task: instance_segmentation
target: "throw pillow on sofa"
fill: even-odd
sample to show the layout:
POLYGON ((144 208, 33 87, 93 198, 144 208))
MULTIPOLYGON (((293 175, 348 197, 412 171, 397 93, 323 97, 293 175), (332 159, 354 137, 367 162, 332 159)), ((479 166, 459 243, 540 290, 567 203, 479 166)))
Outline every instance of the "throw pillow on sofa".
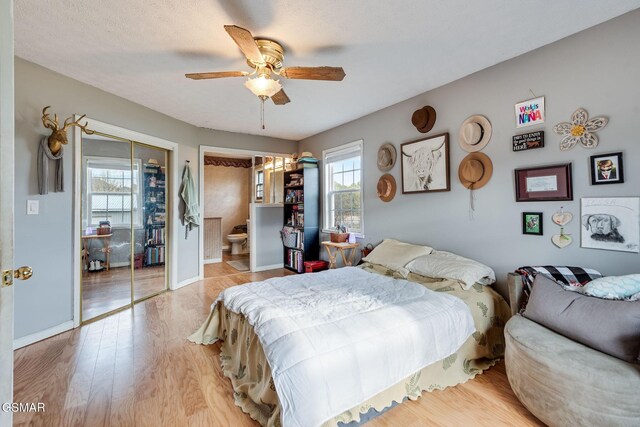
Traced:
POLYGON ((605 353, 626 361, 634 363, 640 363, 640 301, 618 301, 601 299, 566 290, 551 279, 539 274, 536 278, 523 316, 573 340, 605 353))
POLYGON ((622 300, 626 299, 635 300, 640 299, 640 274, 633 274, 622 276, 609 276, 596 279, 586 284, 581 290, 583 294, 600 298, 622 300))

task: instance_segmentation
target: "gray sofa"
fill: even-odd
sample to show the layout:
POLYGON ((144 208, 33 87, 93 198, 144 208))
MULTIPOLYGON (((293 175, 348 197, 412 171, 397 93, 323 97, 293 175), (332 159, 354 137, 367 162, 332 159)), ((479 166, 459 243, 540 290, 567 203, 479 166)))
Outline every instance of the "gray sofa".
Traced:
POLYGON ((523 292, 521 278, 518 274, 510 273, 508 279, 510 304, 513 316, 507 323, 505 329, 506 346, 505 353, 506 372, 511 386, 519 400, 539 419, 550 426, 640 426, 640 365, 626 362, 573 341, 517 314, 523 292))

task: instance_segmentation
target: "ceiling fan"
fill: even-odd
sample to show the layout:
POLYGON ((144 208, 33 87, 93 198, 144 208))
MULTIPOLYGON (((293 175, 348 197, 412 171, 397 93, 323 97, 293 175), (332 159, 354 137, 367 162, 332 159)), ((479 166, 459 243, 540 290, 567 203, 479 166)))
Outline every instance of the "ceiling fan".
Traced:
POLYGON ((344 70, 340 67, 323 66, 319 67, 283 67, 284 53, 284 48, 278 43, 272 40, 259 38, 254 38, 250 31, 234 25, 225 25, 224 28, 240 49, 247 59, 247 63, 253 70, 252 72, 242 71, 228 71, 184 74, 187 78, 198 80, 232 77, 257 76, 246 81, 244 85, 262 100, 262 126, 264 130, 264 102, 268 97, 277 105, 287 104, 290 100, 279 81, 272 76, 277 76, 292 79, 339 81, 343 80, 345 76, 344 70))

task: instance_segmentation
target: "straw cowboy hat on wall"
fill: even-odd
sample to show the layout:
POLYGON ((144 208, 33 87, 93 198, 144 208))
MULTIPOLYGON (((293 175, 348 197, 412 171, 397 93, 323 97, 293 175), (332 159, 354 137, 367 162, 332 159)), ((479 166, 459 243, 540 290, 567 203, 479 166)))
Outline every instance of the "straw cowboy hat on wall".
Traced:
POLYGON ((458 174, 460 181, 465 188, 472 190, 476 190, 486 185, 492 176, 493 168, 491 160, 486 154, 477 152, 468 154, 461 162, 458 170, 458 174))
POLYGON ((393 168, 396 161, 397 154, 394 145, 390 143, 385 143, 379 148, 378 153, 378 158, 377 163, 379 170, 384 172, 388 171, 393 168))
POLYGON ((381 176, 377 184, 377 194, 380 199, 384 202, 388 202, 392 200, 395 196, 397 187, 395 179, 391 174, 386 174, 381 176))
POLYGON ((491 124, 487 118, 481 115, 475 115, 466 119, 462 124, 459 131, 459 144, 462 149, 468 152, 476 152, 481 150, 488 144, 492 134, 492 128, 491 124))

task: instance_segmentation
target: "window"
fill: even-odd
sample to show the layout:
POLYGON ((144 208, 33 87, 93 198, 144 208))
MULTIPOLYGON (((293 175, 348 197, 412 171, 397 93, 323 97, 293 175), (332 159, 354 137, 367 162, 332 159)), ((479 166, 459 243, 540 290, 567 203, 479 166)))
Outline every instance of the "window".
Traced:
POLYGON ((346 226, 350 232, 363 234, 362 171, 363 141, 361 140, 328 150, 323 151, 324 176, 323 201, 323 231, 328 231, 339 226, 346 226))
POLYGON ((262 200, 264 195, 264 171, 260 170, 256 172, 256 177, 255 194, 256 200, 262 200))
POLYGON ((86 158, 86 202, 87 226, 97 227, 101 221, 109 221, 112 226, 130 226, 133 211, 133 226, 142 226, 142 211, 140 207, 140 179, 141 163, 140 159, 134 160, 132 171, 130 159, 98 158, 86 158))

